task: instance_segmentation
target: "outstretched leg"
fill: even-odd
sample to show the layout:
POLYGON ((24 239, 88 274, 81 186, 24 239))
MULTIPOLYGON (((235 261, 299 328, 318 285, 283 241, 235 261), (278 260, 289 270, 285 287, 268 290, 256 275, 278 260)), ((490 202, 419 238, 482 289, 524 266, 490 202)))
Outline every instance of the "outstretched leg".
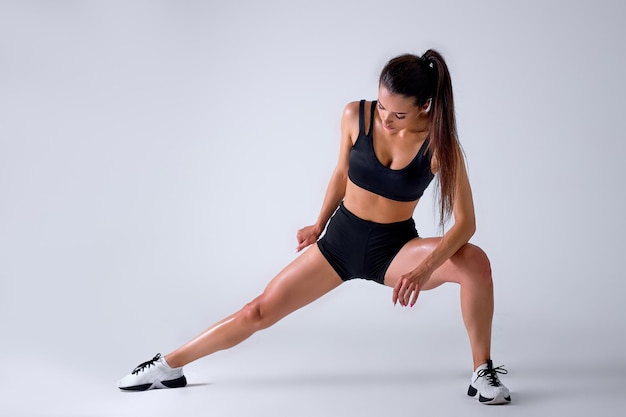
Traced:
POLYGON ((235 346, 249 337, 257 331, 270 326, 289 314, 319 298, 342 283, 341 279, 323 256, 316 245, 312 245, 309 249, 280 272, 267 286, 262 294, 247 304, 239 311, 215 324, 190 341, 166 356, 166 361, 174 368, 183 366, 195 360, 221 350, 235 346))

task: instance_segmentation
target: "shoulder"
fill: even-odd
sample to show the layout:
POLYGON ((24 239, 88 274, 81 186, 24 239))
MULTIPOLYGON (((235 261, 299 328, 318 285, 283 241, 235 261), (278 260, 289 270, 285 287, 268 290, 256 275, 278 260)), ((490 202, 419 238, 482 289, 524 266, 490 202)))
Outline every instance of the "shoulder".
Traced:
POLYGON ((430 162, 431 168, 431 172, 434 176, 435 175, 438 173, 439 169, 439 162, 435 154, 433 152, 431 159, 431 164, 430 162))
POLYGON ((343 111, 342 120, 345 119, 353 121, 356 120, 358 123, 359 114, 359 110, 360 102, 358 101, 353 101, 351 102, 350 102, 345 106, 343 111))
MULTIPOLYGON (((465 164, 464 157, 465 159, 464 153, 457 138, 455 139, 453 145, 451 152, 452 152, 452 159, 456 168, 465 171, 465 164)), ((433 146, 430 150, 431 156, 431 171, 433 174, 437 174, 441 167, 438 156, 437 151, 433 146)))
POLYGON ((358 136, 359 132, 359 111, 360 101, 352 101, 345 105, 342 115, 341 125, 344 135, 348 135, 352 140, 353 143, 358 136))

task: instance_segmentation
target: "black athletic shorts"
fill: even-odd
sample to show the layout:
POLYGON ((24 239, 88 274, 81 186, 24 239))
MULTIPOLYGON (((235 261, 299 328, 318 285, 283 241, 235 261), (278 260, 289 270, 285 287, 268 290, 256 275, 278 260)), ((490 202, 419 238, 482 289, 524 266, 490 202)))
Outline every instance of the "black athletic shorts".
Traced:
POLYGON ((412 218, 397 223, 382 224, 362 219, 347 210, 342 203, 329 221, 325 235, 318 240, 317 244, 321 252, 341 278, 345 281, 356 278, 372 280, 384 285, 384 276, 393 259, 404 245, 413 238, 419 237, 412 218))

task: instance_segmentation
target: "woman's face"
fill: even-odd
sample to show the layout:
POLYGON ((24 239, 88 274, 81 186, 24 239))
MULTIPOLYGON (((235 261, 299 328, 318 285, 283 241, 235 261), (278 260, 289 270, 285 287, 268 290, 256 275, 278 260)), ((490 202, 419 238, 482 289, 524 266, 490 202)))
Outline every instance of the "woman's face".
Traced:
POLYGON ((414 105, 414 99, 404 96, 390 93, 384 85, 379 86, 377 109, 383 124, 383 128, 387 131, 392 133, 404 129, 410 128, 415 125, 425 113, 427 106, 422 107, 414 105))

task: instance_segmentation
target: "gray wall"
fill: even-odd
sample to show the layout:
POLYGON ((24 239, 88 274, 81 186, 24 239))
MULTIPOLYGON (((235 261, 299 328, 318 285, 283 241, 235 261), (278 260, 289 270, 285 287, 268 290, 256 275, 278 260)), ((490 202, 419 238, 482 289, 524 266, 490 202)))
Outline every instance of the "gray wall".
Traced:
MULTIPOLYGON (((496 285, 495 349, 503 357, 515 355, 507 335, 524 335, 567 351, 562 334, 570 329, 572 347, 594 335, 602 346, 623 347, 624 307, 621 295, 626 288, 623 265, 625 149, 623 127, 625 9, 624 2, 558 1, 392 2, 348 1, 199 2, 5 1, 0 3, 0 314, 2 356, 23 352, 70 363, 95 353, 110 355, 129 368, 155 349, 169 350, 257 295, 272 276, 294 257, 296 229, 314 221, 337 156, 340 114, 347 101, 376 98, 378 72, 390 57, 405 52, 420 53, 435 47, 446 57, 452 74, 460 136, 467 155, 479 226, 474 239, 491 257, 496 285)), ((391 309, 391 290, 363 283, 343 287, 285 324, 275 337, 292 338, 299 325, 356 326, 363 320, 405 330, 408 316, 391 309)), ((423 295, 418 310, 425 326, 457 326, 461 322, 455 288, 423 295)), ((415 214, 421 235, 437 233, 430 189, 415 214)))

